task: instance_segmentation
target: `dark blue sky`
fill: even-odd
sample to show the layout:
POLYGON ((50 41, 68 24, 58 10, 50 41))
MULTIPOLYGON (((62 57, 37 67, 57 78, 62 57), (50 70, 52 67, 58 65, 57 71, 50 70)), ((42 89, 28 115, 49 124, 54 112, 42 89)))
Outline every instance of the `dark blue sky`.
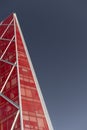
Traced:
POLYGON ((13 0, 0 0, 0 21, 7 17, 11 12, 16 12, 23 32, 26 43, 28 47, 33 64, 40 84, 51 119, 55 130, 87 130, 87 1, 85 0, 13 0))

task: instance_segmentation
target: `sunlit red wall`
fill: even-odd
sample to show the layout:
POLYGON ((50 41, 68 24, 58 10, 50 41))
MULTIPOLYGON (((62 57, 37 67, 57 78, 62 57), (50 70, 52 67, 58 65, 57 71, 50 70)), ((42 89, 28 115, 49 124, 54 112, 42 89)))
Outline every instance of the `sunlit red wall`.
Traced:
POLYGON ((28 60, 26 54, 22 41, 17 24, 16 25, 16 30, 17 42, 18 60, 19 68, 20 82, 21 92, 22 108, 23 114, 22 112, 23 116, 23 120, 24 128, 26 130, 48 130, 48 126, 46 120, 42 107, 38 93, 36 87, 32 73, 28 60))

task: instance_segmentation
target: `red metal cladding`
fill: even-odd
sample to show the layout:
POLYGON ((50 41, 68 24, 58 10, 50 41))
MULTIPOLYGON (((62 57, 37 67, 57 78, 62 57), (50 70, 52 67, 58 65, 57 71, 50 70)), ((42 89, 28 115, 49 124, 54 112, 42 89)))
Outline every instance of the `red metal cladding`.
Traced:
POLYGON ((4 31, 7 27, 9 25, 0 25, 0 37, 1 37, 4 31))
POLYGON ((39 92, 39 91, 36 84, 35 79, 33 72, 31 68, 31 65, 26 52, 25 46, 18 22, 15 14, 10 15, 10 16, 0 23, 0 130, 52 130, 54 129, 50 129, 48 123, 45 111, 44 110, 39 92))
POLYGON ((6 52, 3 57, 3 59, 8 61, 12 63, 15 63, 16 59, 15 44, 14 40, 13 42, 12 40, 11 44, 6 52))
POLYGON ((38 93, 34 79, 32 73, 32 71, 29 64, 25 49, 23 45, 23 42, 21 37, 20 32, 18 28, 17 23, 16 24, 16 31, 17 43, 18 59, 19 70, 20 82, 21 95, 22 103, 22 109, 23 119, 24 129, 27 130, 27 129, 34 130, 49 130, 48 127, 47 123, 43 110, 42 106, 38 93))
MULTIPOLYGON (((3 22, 2 20, 2 24, 10 24, 10 23, 13 19, 13 14, 9 15, 3 22)), ((13 21, 13 23, 14 23, 14 22, 13 21)))
POLYGON ((12 105, 4 99, 1 97, 0 98, 0 130, 10 130, 15 117, 17 112, 17 109, 12 105))
POLYGON ((10 71, 11 71, 12 65, 6 63, 2 61, 0 61, 0 89, 2 89, 2 87, 4 84, 8 76, 10 71))
POLYGON ((0 40, 0 58, 2 55, 9 43, 9 41, 4 40, 0 40))

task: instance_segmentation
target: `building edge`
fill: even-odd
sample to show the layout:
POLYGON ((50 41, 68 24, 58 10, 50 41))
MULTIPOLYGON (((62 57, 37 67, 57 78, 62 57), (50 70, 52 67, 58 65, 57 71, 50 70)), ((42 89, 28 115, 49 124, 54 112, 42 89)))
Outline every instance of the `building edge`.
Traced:
POLYGON ((27 54, 28 61, 30 65, 30 67, 32 71, 33 76, 36 86, 39 96, 41 102, 44 112, 47 122, 49 129, 50 130, 54 130, 52 124, 52 123, 49 116, 48 110, 47 110, 45 102, 41 91, 39 83, 36 76, 35 70, 34 70, 32 62, 27 48, 26 43, 23 36, 19 23, 19 21, 18 21, 16 13, 13 13, 14 16, 16 20, 20 33, 23 43, 24 47, 26 51, 26 56, 27 54))
POLYGON ((16 28, 15 17, 15 13, 13 13, 14 23, 14 29, 15 41, 16 55, 17 66, 17 70, 18 74, 17 72, 18 85, 19 99, 19 104, 20 116, 20 120, 21 126, 20 124, 21 130, 24 130, 23 125, 22 111, 22 107, 21 103, 22 105, 21 96, 20 83, 19 69, 18 58, 17 44, 17 40, 16 36, 17 38, 16 33, 16 28))

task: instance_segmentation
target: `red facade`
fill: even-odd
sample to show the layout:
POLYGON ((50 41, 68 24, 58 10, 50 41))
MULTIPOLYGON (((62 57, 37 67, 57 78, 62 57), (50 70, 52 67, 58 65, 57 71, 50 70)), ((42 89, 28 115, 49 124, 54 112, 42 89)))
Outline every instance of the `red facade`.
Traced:
POLYGON ((0 23, 0 130, 53 130, 49 117, 39 86, 29 55, 27 51, 25 43, 21 32, 17 18, 15 14, 12 14, 6 19, 0 23))

